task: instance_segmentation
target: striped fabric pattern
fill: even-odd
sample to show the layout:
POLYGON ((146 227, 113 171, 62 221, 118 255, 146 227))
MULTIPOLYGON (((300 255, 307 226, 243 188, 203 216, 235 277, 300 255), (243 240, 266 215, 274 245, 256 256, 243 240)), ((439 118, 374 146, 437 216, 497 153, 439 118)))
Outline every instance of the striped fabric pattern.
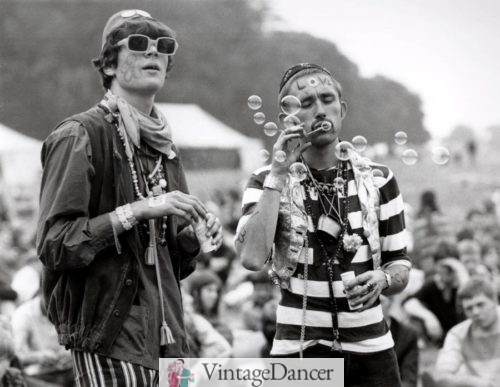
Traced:
MULTIPOLYGON (((381 351, 393 347, 392 337, 384 321, 381 305, 378 301, 374 306, 362 312, 350 311, 345 295, 340 275, 344 271, 353 270, 357 275, 373 269, 373 263, 368 242, 363 233, 361 207, 357 194, 353 171, 349 168, 347 198, 349 205, 349 233, 359 235, 364 242, 355 254, 342 251, 343 254, 352 254, 352 260, 347 270, 342 270, 338 261, 334 261, 334 294, 337 304, 340 339, 344 351, 356 353, 369 353, 381 351)), ((332 321, 329 298, 328 272, 324 264, 323 254, 313 230, 308 229, 309 249, 307 253, 308 265, 306 329, 305 334, 304 349, 317 344, 332 345, 333 338, 332 321)), ((380 206, 379 229, 381 241, 382 265, 385 268, 393 264, 401 264, 411 267, 410 259, 406 254, 406 243, 403 200, 392 171, 384 166, 376 164, 372 166, 382 171, 385 176, 376 181, 380 194, 380 206)), ((300 351, 300 333, 303 315, 302 306, 305 283, 303 274, 306 253, 303 251, 296 270, 291 279, 289 289, 282 289, 277 312, 277 329, 271 354, 275 355, 295 353, 300 351)), ((242 227, 253 211, 263 192, 263 182, 270 170, 270 165, 256 170, 251 177, 243 195, 242 206, 243 214, 238 227, 242 227)), ((316 220, 322 212, 317 193, 310 189, 309 194, 312 204, 311 209, 316 220)), ((336 175, 336 169, 318 172, 325 182, 332 182, 336 175)), ((332 256, 336 248, 333 244, 325 246, 332 256)))
POLYGON ((150 387, 158 386, 159 379, 158 376, 158 371, 138 365, 88 352, 72 351, 73 364, 76 386, 79 387, 150 387))

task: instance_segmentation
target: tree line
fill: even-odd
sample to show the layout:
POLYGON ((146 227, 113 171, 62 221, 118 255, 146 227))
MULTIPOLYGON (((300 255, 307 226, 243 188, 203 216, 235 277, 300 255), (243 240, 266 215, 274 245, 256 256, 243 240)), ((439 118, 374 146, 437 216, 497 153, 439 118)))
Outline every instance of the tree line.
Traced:
MULTIPOLYGON (((262 110, 270 120, 275 120, 279 111, 277 97, 279 81, 284 70, 292 64, 299 62, 314 62, 327 66, 342 84, 349 111, 344 123, 343 137, 349 139, 358 134, 364 135, 370 143, 383 141, 391 142, 395 132, 403 130, 410 134, 412 142, 424 142, 430 137, 423 125, 423 116, 420 97, 406 89, 404 85, 383 77, 364 78, 360 76, 357 66, 339 51, 334 43, 302 33, 287 31, 271 31, 265 28, 270 13, 266 7, 246 0, 151 0, 139 2, 139 6, 164 21, 176 31, 180 47, 175 57, 175 65, 166 85, 156 99, 160 102, 194 103, 235 129, 249 136, 263 138, 269 146, 272 140, 252 120, 253 112, 247 106, 248 95, 257 94, 264 100, 262 110)), ((103 94, 98 75, 89 62, 99 54, 102 30, 108 16, 121 9, 138 7, 137 1, 22 1, 0 0, 0 122, 28 135, 43 139, 61 119, 92 106, 103 94)))

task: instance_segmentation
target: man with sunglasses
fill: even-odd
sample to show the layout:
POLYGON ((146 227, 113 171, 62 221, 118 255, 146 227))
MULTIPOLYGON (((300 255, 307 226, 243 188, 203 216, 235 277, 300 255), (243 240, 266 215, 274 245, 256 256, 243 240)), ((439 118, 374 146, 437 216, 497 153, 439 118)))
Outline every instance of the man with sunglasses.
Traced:
POLYGON ((271 164, 254 172, 243 195, 243 215, 238 224, 235 246, 244 266, 251 270, 262 270, 270 260, 272 281, 281 288, 281 297, 277 310, 276 331, 270 355, 276 357, 344 358, 345 385, 350 387, 401 386, 393 339, 384 319, 379 297, 382 292, 387 295, 398 293, 406 286, 411 265, 406 249, 403 201, 392 171, 357 155, 346 142, 341 142, 339 138, 347 108, 340 84, 326 68, 315 64, 301 63, 289 68, 281 79, 278 98, 284 112, 290 112, 289 106, 296 106, 291 115, 281 117, 285 127, 273 147, 274 156, 271 164))
POLYGON ((184 326, 179 281, 194 271, 194 259, 200 248, 191 225, 205 221, 208 235, 217 249, 222 241, 220 221, 208 212, 201 201, 188 193, 183 169, 166 120, 154 106, 155 95, 163 86, 173 64, 173 57, 178 47, 174 33, 170 28, 142 10, 126 10, 114 14, 108 21, 104 29, 100 56, 93 61, 101 76, 106 93, 103 99, 89 110, 66 119, 47 137, 42 150, 43 171, 37 241, 38 252, 43 265, 43 294, 46 301, 48 316, 57 329, 60 343, 72 351, 76 378, 78 386, 153 386, 158 384, 159 357, 187 357, 189 353, 184 326))

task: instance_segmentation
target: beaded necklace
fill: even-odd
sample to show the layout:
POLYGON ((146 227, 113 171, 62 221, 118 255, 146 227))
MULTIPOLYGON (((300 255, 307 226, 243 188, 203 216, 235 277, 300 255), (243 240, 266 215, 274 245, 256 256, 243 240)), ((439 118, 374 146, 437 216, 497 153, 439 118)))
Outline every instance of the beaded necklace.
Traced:
MULTIPOLYGON (((156 165, 151 173, 146 177, 141 159, 138 157, 138 164, 143 176, 146 190, 148 197, 153 197, 158 196, 166 192, 167 182, 162 163, 162 155, 160 154, 156 163, 156 165)), ((159 241, 162 246, 166 246, 166 236, 167 222, 168 216, 163 216, 161 223, 161 229, 158 234, 159 241)), ((152 231, 150 230, 146 230, 147 233, 152 231)))
MULTIPOLYGON (((141 160, 138 156, 138 164, 145 182, 145 187, 148 197, 158 196, 166 191, 167 183, 163 169, 162 162, 162 155, 160 155, 153 171, 146 177, 144 171, 141 160)), ((135 167, 134 157, 132 152, 126 152, 128 162, 131 174, 135 196, 142 201, 145 197, 140 190, 138 173, 135 167)), ((153 248, 155 244, 156 234, 155 220, 153 219, 142 225, 146 234, 149 235, 150 241, 149 245, 153 248)), ((166 245, 167 216, 162 217, 161 230, 158 237, 162 246, 166 245)), ((130 147, 124 134, 115 121, 115 128, 116 128, 121 141, 125 149, 130 147)), ((145 263, 148 265, 154 265, 154 259, 148 247, 145 256, 145 263)))
MULTIPOLYGON (((146 231, 149 235, 149 244, 146 249, 145 258, 145 265, 154 266, 156 275, 157 285, 160 302, 162 320, 160 328, 160 347, 164 347, 175 342, 172 332, 166 320, 166 301, 163 295, 159 260, 157 252, 155 221, 153 218, 148 220, 149 229, 146 231)), ((132 152, 126 136, 120 128, 117 116, 110 113, 108 109, 100 105, 109 114, 111 119, 109 122, 113 123, 124 147, 131 173, 134 191, 136 197, 141 200, 146 199, 140 190, 139 183, 138 174, 135 167, 133 152, 132 152)), ((166 191, 167 183, 165 174, 161 175, 163 171, 162 166, 162 156, 160 155, 155 167, 145 180, 145 188, 149 197, 151 198, 160 194, 166 191), (158 183, 150 189, 150 185, 154 182, 158 183), (159 186, 159 190, 155 187, 159 186)), ((163 217, 162 228, 163 236, 159 238, 162 245, 166 244, 166 240, 167 216, 163 217)), ((145 177, 144 170, 140 159, 138 156, 138 163, 141 170, 141 175, 145 177)))
MULTIPOLYGON (((343 237, 347 230, 349 209, 349 206, 346 193, 343 197, 343 212, 339 201, 338 211, 341 222, 341 231, 337 240, 337 244, 335 254, 331 256, 325 246, 323 241, 316 231, 315 222, 317 225, 317 220, 313 219, 313 213, 311 204, 312 200, 309 193, 309 189, 305 188, 305 198, 304 202, 307 215, 311 217, 314 230, 312 233, 316 238, 321 248, 323 255, 326 260, 325 265, 327 266, 329 291, 330 297, 329 299, 332 322, 332 329, 333 339, 331 351, 340 351, 341 353, 342 349, 339 339, 338 312, 337 304, 334 293, 334 262, 338 259, 343 243, 343 237)), ((340 174, 344 180, 344 192, 347 193, 347 162, 341 162, 340 174)), ((304 300, 303 304, 304 308, 306 304, 304 300)), ((339 195, 337 193, 337 199, 339 200, 339 195)), ((305 276, 305 280, 307 284, 307 277, 305 276)))
POLYGON ((343 223, 342 218, 340 214, 340 195, 336 195, 340 190, 344 195, 344 186, 341 174, 343 173, 339 168, 335 168, 337 171, 337 176, 334 180, 339 181, 340 178, 340 186, 338 182, 335 184, 320 182, 315 179, 310 169, 307 165, 302 158, 302 163, 306 166, 309 177, 305 182, 306 188, 313 188, 317 191, 318 198, 325 215, 329 216, 332 210, 336 216, 339 222, 343 223), (328 210, 323 201, 324 200, 329 205, 328 210), (334 205, 335 199, 334 201, 335 194, 337 198, 337 201, 334 205), (332 198, 331 201, 328 197, 329 194, 332 198))

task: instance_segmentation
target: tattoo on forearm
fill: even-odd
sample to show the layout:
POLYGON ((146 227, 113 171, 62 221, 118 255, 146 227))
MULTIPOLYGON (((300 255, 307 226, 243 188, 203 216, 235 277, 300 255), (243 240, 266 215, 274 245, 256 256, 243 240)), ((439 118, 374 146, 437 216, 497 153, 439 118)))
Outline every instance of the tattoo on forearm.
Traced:
POLYGON ((243 244, 245 240, 245 237, 247 232, 245 228, 243 227, 240 231, 237 236, 236 242, 240 244, 243 244))
MULTIPOLYGON (((244 225, 238 233, 236 239, 236 243, 242 244, 245 242, 245 238, 247 233, 245 226, 244 225)), ((256 211, 252 213, 247 221, 247 222, 251 220, 253 217, 259 213, 259 211, 256 211)))

